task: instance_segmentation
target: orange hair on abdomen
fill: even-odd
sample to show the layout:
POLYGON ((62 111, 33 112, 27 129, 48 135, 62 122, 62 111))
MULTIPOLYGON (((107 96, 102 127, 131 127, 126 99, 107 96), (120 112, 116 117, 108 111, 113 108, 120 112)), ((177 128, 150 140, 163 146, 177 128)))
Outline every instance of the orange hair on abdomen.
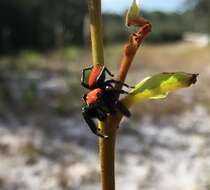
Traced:
POLYGON ((102 93, 102 89, 98 88, 97 88, 93 90, 88 93, 86 97, 86 103, 89 105, 96 103, 96 102, 98 99, 98 98, 102 93))

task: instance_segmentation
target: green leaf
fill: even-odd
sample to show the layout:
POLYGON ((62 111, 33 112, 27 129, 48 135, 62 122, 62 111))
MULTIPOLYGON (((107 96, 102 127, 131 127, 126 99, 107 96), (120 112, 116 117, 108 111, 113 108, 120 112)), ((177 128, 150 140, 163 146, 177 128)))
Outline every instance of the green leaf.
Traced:
POLYGON ((136 19, 134 18, 139 17, 140 10, 140 6, 139 5, 138 0, 133 0, 133 2, 128 11, 126 15, 125 24, 127 27, 128 25, 129 20, 136 19))
POLYGON ((168 94, 168 93, 178 89, 187 87, 196 82, 198 74, 192 74, 181 72, 177 72, 175 73, 163 73, 157 74, 153 76, 145 78, 144 80, 137 84, 133 90, 122 100, 123 104, 129 107, 142 101, 146 99, 156 99, 165 98, 168 94))

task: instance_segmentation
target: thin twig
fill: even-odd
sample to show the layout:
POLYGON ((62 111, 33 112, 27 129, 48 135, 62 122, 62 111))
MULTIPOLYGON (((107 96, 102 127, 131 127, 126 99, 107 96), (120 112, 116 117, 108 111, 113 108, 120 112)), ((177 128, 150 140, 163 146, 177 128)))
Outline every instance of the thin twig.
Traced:
MULTIPOLYGON (((135 33, 131 34, 131 35, 128 42, 124 47, 123 56, 121 60, 120 68, 117 76, 116 79, 120 81, 124 82, 131 64, 136 53, 139 47, 147 35, 151 30, 151 25, 148 21, 142 20, 140 17, 138 21, 136 18, 135 23, 136 26, 139 20, 140 24, 140 26, 139 30, 135 33), (142 22, 144 21, 145 23, 143 24, 142 22)), ((122 87, 122 83, 119 83, 118 87, 117 85, 117 89, 121 89, 122 87)))

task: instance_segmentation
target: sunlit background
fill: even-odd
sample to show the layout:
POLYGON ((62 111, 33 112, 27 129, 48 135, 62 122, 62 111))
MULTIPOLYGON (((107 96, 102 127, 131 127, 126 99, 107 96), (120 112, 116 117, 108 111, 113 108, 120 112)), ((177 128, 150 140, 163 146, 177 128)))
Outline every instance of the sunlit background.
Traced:
MULTIPOLYGON (((80 84, 81 70, 91 64, 91 57, 87 5, 87 0, 0 0, 0 147, 0 190, 99 190, 99 169, 97 139, 88 128, 81 115, 82 95, 85 91, 80 84)), ((119 128, 116 150, 116 176, 117 190, 210 190, 210 56, 210 0, 141 0, 141 15, 152 22, 153 30, 137 53, 126 82, 133 85, 148 76, 159 72, 182 71, 200 74, 197 84, 187 89, 180 90, 161 100, 149 100, 142 103, 131 110, 132 118, 123 120, 119 128)), ((102 0, 105 61, 107 67, 116 75, 122 53, 123 44, 126 42, 131 31, 124 26, 124 15, 132 0, 102 0)))
MULTIPOLYGON (((140 0, 141 8, 146 11, 164 11, 169 12, 174 11, 181 11, 184 4, 185 0, 168 0, 167 2, 163 0, 156 1, 152 0, 140 0)), ((109 12, 118 13, 118 14, 122 13, 131 5, 132 1, 133 0, 118 0, 113 2, 112 0, 103 0, 102 3, 102 11, 105 12, 109 12)))

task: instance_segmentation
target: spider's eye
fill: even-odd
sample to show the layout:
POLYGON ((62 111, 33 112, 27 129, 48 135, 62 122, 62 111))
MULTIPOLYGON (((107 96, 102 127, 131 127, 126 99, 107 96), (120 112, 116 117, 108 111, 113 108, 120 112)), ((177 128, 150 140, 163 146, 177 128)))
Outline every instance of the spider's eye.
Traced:
POLYGON ((110 86, 106 86, 105 90, 106 88, 106 90, 110 89, 110 86))

